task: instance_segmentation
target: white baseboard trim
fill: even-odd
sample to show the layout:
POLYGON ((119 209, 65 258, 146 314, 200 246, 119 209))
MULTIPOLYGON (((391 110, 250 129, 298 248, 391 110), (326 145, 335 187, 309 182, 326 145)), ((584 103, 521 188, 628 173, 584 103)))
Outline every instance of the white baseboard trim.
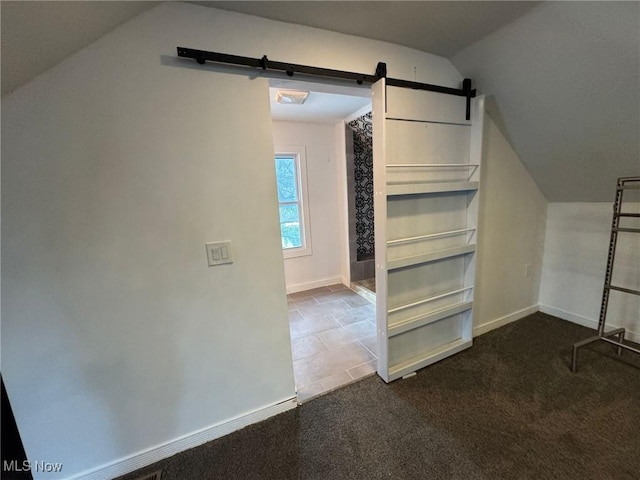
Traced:
POLYGON ((476 337, 515 321, 519 320, 538 311, 539 309, 537 304, 522 309, 507 315, 474 327, 473 330, 473 336, 476 337))
POLYGON ((332 285, 339 284, 343 283, 341 276, 336 276, 332 277, 328 277, 316 280, 309 282, 298 284, 287 285, 286 290, 287 294, 295 293, 312 289, 332 285))
POLYGON ((252 412, 192 433, 113 462, 91 470, 80 473, 68 478, 67 480, 109 480, 127 474, 184 451, 224 436, 240 429, 297 407, 297 398, 293 397, 282 402, 252 412))
POLYGON ((597 329, 598 321, 591 319, 575 314, 557 308, 542 304, 540 304, 540 312, 557 317, 571 322, 577 324, 593 329, 597 329))
MULTIPOLYGON (((591 329, 597 329, 598 325, 598 321, 557 308, 542 304, 539 304, 540 310, 543 313, 554 316, 591 329)), ((625 335, 625 339, 638 343, 640 343, 640 333, 626 329, 625 335)), ((606 326, 606 330, 611 330, 619 327, 620 326, 607 324, 606 326)))

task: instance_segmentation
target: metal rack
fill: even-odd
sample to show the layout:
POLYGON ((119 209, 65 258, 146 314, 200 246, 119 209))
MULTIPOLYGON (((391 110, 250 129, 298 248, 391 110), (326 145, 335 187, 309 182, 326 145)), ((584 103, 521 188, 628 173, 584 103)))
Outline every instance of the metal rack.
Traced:
POLYGON ((622 232, 633 233, 640 233, 640 228, 632 228, 620 227, 620 218, 640 218, 640 213, 621 212, 622 206, 623 194, 625 190, 640 190, 640 177, 624 177, 618 178, 615 198, 609 250, 603 292, 597 335, 575 343, 573 345, 571 370, 575 373, 577 369, 577 355, 580 348, 597 341, 603 341, 617 347, 617 355, 621 354, 623 348, 640 355, 640 350, 624 343, 625 329, 619 328, 605 332, 606 319, 609 300, 609 295, 612 290, 634 295, 640 295, 640 291, 611 284, 612 275, 616 251, 618 233, 622 232), (617 340, 612 339, 617 336, 617 340))

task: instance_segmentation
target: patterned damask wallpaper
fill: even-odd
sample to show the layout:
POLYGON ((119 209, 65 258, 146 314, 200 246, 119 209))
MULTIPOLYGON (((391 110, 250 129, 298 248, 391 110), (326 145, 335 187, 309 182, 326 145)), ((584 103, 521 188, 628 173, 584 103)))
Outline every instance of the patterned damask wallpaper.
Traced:
POLYGON ((374 254, 374 217, 373 194, 373 176, 372 113, 369 113, 349 123, 349 126, 353 129, 354 151, 354 169, 356 225, 357 259, 361 260, 374 254))

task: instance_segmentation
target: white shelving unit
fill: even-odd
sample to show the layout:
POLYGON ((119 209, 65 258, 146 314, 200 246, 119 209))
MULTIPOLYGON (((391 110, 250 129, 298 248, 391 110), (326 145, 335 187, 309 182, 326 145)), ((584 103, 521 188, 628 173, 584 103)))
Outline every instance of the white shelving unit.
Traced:
POLYGON ((482 96, 472 101, 472 122, 464 120, 465 99, 431 92, 386 86, 383 79, 373 87, 375 220, 376 250, 377 320, 379 358, 378 373, 387 383, 472 346, 474 284, 484 103, 482 96))

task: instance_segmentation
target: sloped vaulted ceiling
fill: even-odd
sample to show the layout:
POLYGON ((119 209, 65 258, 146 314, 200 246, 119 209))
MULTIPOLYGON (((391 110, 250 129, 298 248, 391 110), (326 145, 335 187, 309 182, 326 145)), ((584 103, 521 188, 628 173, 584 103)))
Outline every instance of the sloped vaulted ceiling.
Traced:
POLYGON ((490 114, 499 125, 549 201, 613 201, 616 177, 640 174, 640 2, 549 2, 536 7, 528 13, 459 52, 451 60, 463 75, 474 79, 479 90, 492 94, 489 104, 490 114))
MULTIPOLYGON (((449 57, 462 74, 473 79, 479 91, 490 95, 490 112, 542 190, 550 201, 611 201, 616 177, 640 174, 640 2, 279 2, 261 1, 257 2, 193 2, 294 23, 304 24, 404 45, 449 57)), ((2 90, 4 95, 123 22, 159 2, 11 2, 4 0, 0 3, 2 20, 2 90)))
POLYGON ((19 87, 128 20, 157 5, 158 1, 12 1, 0 0, 2 67, 1 78, 2 96, 19 87))

